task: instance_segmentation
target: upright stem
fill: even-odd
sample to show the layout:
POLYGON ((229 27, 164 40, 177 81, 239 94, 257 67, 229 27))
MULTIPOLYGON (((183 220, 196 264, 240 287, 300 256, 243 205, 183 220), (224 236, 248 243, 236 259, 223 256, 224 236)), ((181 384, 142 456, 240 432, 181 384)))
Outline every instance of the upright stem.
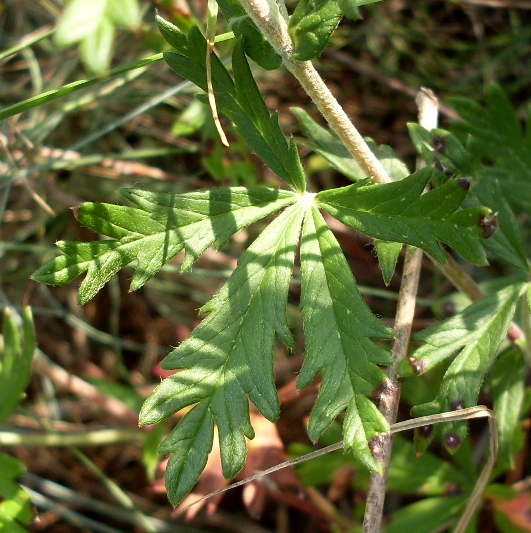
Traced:
MULTIPOLYGON (((395 337, 392 348, 392 353, 395 363, 387 368, 387 374, 392 386, 386 396, 381 398, 379 407, 390 426, 396 422, 401 390, 401 386, 398 376, 398 367, 401 361, 407 357, 409 343, 414 316, 416 299, 423 255, 422 250, 407 246, 406 251, 394 327, 395 337)), ((371 473, 370 482, 363 525, 363 533, 376 533, 380 532, 385 497, 389 462, 392 450, 393 436, 390 434, 385 437, 383 444, 383 454, 386 465, 384 475, 371 473)), ((417 103, 419 107, 419 123, 427 129, 432 129, 437 126, 437 101, 432 92, 423 88, 418 94, 417 103)), ((416 167, 421 168, 425 163, 419 160, 416 167)))

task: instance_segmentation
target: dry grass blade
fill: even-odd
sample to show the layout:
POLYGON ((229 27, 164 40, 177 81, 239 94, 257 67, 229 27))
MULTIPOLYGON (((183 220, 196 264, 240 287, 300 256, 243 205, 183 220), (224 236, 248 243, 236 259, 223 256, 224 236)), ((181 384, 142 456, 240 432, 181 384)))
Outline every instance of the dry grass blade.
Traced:
MULTIPOLYGON (((483 493, 487 484, 496 459, 498 447, 498 427, 496 418, 493 411, 484 406, 476 406, 461 410, 420 417, 393 424, 390 428, 390 433, 393 434, 420 427, 433 424, 487 417, 489 421, 489 432, 490 454, 477 481, 463 513, 456 526, 453 533, 463 533, 471 517, 480 504, 483 493)), ((344 442, 339 442, 294 459, 289 460, 213 492, 197 500, 183 509, 183 512, 193 506, 214 496, 268 475, 281 469, 301 463, 324 455, 342 448, 344 442)))

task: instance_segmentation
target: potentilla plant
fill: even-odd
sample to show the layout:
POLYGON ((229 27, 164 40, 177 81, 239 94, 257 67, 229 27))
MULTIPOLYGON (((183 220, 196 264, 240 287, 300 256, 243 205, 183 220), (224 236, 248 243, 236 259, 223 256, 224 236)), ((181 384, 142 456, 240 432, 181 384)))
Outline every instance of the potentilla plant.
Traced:
MULTIPOLYGON (((223 246, 236 232, 272 214, 277 214, 239 259, 237 267, 217 295, 199 311, 207 315, 184 342, 164 359, 163 368, 180 370, 163 381, 145 402, 140 415, 141 424, 155 424, 191 406, 160 446, 159 453, 172 454, 165 474, 169 500, 176 506, 193 487, 205 466, 218 427, 223 475, 233 478, 246 463, 247 440, 255 435, 250 421, 249 399, 269 421, 279 418, 279 402, 275 385, 273 353, 277 336, 289 349, 295 345, 285 314, 295 260, 300 256, 301 294, 300 307, 305 335, 305 358, 297 382, 302 389, 320 375, 320 388, 308 424, 308 436, 315 441, 339 417, 342 423, 344 448, 375 473, 383 473, 389 456, 383 445, 395 421, 399 375, 422 374, 458 353, 450 364, 433 402, 416 407, 414 415, 429 415, 475 407, 483 380, 494 366, 509 330, 512 341, 524 338, 513 320, 521 296, 528 291, 526 248, 509 202, 530 211, 511 185, 516 179, 525 195, 531 192, 531 145, 529 132, 523 133, 514 112, 500 88, 491 87, 489 111, 461 100, 454 103, 463 120, 452 133, 411 125, 412 140, 428 165, 412 173, 388 148, 365 142, 310 62, 321 54, 342 16, 357 18, 359 0, 300 0, 290 16, 282 0, 209 0, 207 28, 192 27, 186 34, 165 19, 157 18, 161 33, 173 49, 163 54, 170 68, 199 87, 198 99, 209 103, 222 140, 227 142, 217 114, 223 114, 254 153, 285 183, 283 187, 216 187, 176 195, 128 188, 121 192, 135 207, 85 202, 77 212, 79 222, 107 238, 93 242, 58 242, 62 253, 34 273, 36 281, 60 285, 86 273, 78 293, 79 304, 89 301, 119 269, 131 264, 135 270, 130 290, 139 289, 179 252, 185 251, 180 270, 187 271, 210 245, 223 246), (404 244, 407 267, 418 273, 420 255, 424 250, 461 291, 476 300, 452 317, 415 335, 420 348, 407 358, 412 313, 400 305, 414 300, 415 283, 405 282, 394 331, 373 314, 361 296, 350 267, 323 213, 374 239, 385 282, 389 282, 404 244), (330 126, 320 127, 302 109, 293 110, 315 151, 354 183, 344 187, 320 191, 309 190, 296 142, 284 135, 276 115, 267 108, 249 66, 249 58, 265 69, 287 68, 299 81, 330 126), (497 284, 485 298, 446 247, 475 266, 487 263, 485 250, 525 273, 497 284), (227 20, 234 44, 230 71, 213 51, 218 7, 227 20), (499 143, 511 147, 498 152, 499 143), (407 264, 414 256, 417 266, 407 264)), ((509 462, 522 399, 501 402, 501 388, 494 401, 503 421, 500 436, 503 457, 509 462)), ((466 432, 461 420, 439 431, 448 449, 456 450, 466 432)), ((426 429, 417 435, 417 449, 424 449, 432 436, 426 429)), ((519 350, 510 363, 522 369, 525 363, 519 350)), ((465 502, 448 512, 455 516, 465 502)))

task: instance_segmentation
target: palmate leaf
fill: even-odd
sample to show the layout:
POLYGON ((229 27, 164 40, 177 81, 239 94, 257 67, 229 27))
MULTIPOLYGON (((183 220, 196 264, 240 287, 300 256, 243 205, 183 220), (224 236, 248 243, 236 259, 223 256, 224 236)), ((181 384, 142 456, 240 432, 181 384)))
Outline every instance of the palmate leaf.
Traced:
POLYGON ((165 380, 145 402, 140 415, 141 424, 153 424, 194 403, 198 403, 182 420, 174 431, 161 446, 161 451, 173 453, 168 480, 168 495, 175 505, 186 495, 201 473, 212 445, 213 427, 214 423, 218 426, 224 476, 232 477, 243 467, 246 457, 246 437, 252 438, 253 432, 249 417, 248 397, 266 417, 272 420, 278 418, 279 408, 273 373, 273 357, 275 333, 290 347, 294 343, 286 321, 287 295, 305 207, 299 203, 288 208, 266 228, 242 256, 236 269, 218 295, 201 310, 210 313, 184 342, 163 361, 164 369, 183 369, 165 380))
POLYGON ((297 196, 289 191, 266 188, 235 187, 207 189, 181 194, 155 193, 134 189, 123 190, 122 194, 140 208, 96 203, 85 203, 80 206, 78 216, 81 223, 99 233, 112 239, 93 242, 79 242, 63 241, 56 244, 65 253, 49 261, 33 275, 35 280, 50 284, 62 284, 70 281, 86 271, 88 273, 78 292, 78 303, 87 303, 119 269, 136 260, 135 271, 130 290, 136 290, 146 283, 165 263, 183 249, 187 252, 181 270, 189 269, 195 260, 214 242, 221 246, 240 229, 295 201, 297 196))
POLYGON ((158 451, 172 454, 167 471, 167 487, 170 501, 175 505, 190 491, 203 469, 212 446, 214 426, 218 426, 224 476, 233 477, 244 465, 246 457, 246 439, 254 435, 250 424, 248 400, 252 401, 264 416, 274 421, 278 416, 279 408, 273 373, 273 354, 276 334, 288 347, 294 344, 286 319, 287 297, 295 256, 304 219, 301 253, 302 277, 302 308, 306 338, 306 356, 298 385, 303 388, 321 371, 323 375, 321 390, 312 413, 308 430, 311 438, 316 438, 344 410, 344 439, 346 448, 350 449, 370 468, 380 471, 383 465, 371 453, 371 439, 388 430, 387 422, 369 398, 385 388, 385 374, 376 365, 392 363, 392 359, 385 349, 374 344, 369 338, 390 338, 393 332, 378 320, 363 301, 340 247, 315 206, 311 206, 307 194, 276 218, 246 251, 226 285, 201 311, 209 314, 184 342, 163 361, 163 368, 180 370, 165 380, 145 402, 140 415, 141 424, 154 424, 188 406, 196 404, 161 445, 158 451))
MULTIPOLYGON (((410 124, 409 130, 418 152, 422 155, 428 164, 433 164, 436 157, 442 165, 455 174, 456 179, 465 178, 470 182, 471 187, 467 200, 467 206, 482 205, 489 207, 496 216, 496 230, 492 236, 482 241, 483 246, 494 255, 514 266, 521 269, 527 270, 528 264, 524 242, 514 214, 507 202, 504 184, 508 183, 508 176, 504 169, 485 165, 483 158, 476 157, 467 151, 455 135, 442 129, 435 129, 430 132, 416 124, 410 124), (434 140, 442 146, 441 153, 433 149, 434 140)), ((519 201, 525 202, 526 188, 517 186, 519 201)))
POLYGON ((400 181, 382 185, 366 185, 362 182, 346 187, 324 191, 317 194, 316 200, 320 206, 346 225, 373 237, 386 241, 406 243, 421 248, 441 263, 445 262, 444 254, 438 241, 448 244, 466 259, 474 263, 483 264, 486 260, 480 241, 480 220, 490 212, 487 208, 474 208, 458 210, 467 195, 468 189, 459 185, 458 181, 451 180, 425 194, 422 194, 432 175, 433 169, 425 168, 400 181))
POLYGON ((411 359, 403 361, 400 366, 400 375, 405 376, 415 373, 422 374, 432 369, 435 365, 439 364, 465 346, 470 349, 480 343, 482 338, 487 337, 491 339, 490 343, 495 344, 494 339, 503 339, 507 331, 506 323, 511 321, 514 313, 516 303, 527 284, 520 282, 515 282, 469 305, 461 312, 442 322, 421 331, 413 336, 413 340, 424 343, 414 353, 411 359))
MULTIPOLYGON (((411 412, 416 416, 470 407, 476 405, 479 391, 485 377, 497 357, 499 348, 506 334, 515 312, 518 301, 527 287, 527 283, 514 283, 473 303, 460 313, 441 323, 426 329, 415 335, 413 339, 426 343, 415 351, 409 361, 404 361, 400 368, 401 375, 409 375, 413 372, 424 373, 454 354, 462 350, 452 362, 444 375, 439 392, 433 402, 415 407, 411 412)), ((444 424, 445 435, 452 434, 453 445, 447 445, 450 451, 455 450, 467 430, 463 423, 444 424)))
POLYGON ((527 113, 525 132, 521 126, 519 118, 508 97, 499 86, 491 84, 487 92, 487 108, 485 109, 475 102, 462 98, 450 98, 451 104, 457 111, 463 120, 452 122, 451 131, 466 140, 467 150, 476 157, 492 163, 497 167, 497 176, 506 199, 523 210, 531 213, 531 113, 527 113))
POLYGON ((305 220, 301 248, 302 292, 301 304, 303 313, 306 344, 306 355, 297 386, 303 387, 309 384, 318 372, 322 372, 322 382, 317 400, 311 414, 308 432, 311 439, 317 439, 341 411, 346 410, 344 425, 344 447, 351 449, 357 457, 373 470, 380 471, 383 465, 374 458, 368 444, 377 434, 388 431, 388 426, 382 415, 368 397, 384 384, 385 374, 374 363, 389 364, 393 361, 386 351, 372 343, 369 338, 390 338, 393 332, 381 323, 370 311, 359 294, 354 278, 338 243, 316 207, 312 207, 305 220))

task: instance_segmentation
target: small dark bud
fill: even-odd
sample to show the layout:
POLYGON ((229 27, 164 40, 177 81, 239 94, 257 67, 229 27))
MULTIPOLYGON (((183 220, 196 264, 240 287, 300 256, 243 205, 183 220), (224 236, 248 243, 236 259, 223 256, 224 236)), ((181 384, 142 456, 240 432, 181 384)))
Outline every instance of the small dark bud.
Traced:
POLYGON ((461 438, 457 433, 453 432, 450 432, 445 435, 444 440, 445 446, 450 450, 456 450, 461 444, 461 438))
POLYGON ((446 300, 442 306, 442 313, 446 316, 453 316, 457 311, 457 307, 454 301, 452 300, 446 300))
POLYGON ((414 357, 410 357, 409 359, 410 363, 412 369, 415 374, 421 374, 425 372, 427 368, 425 361, 421 360, 418 359, 414 357))
POLYGON ((375 460, 379 462, 383 462, 385 458, 385 450, 384 446, 385 442, 385 434, 378 434, 372 438, 369 442, 369 447, 373 456, 375 460))
POLYGON ((445 174, 446 176, 453 177, 455 173, 451 170, 444 166, 439 159, 435 157, 434 160, 434 165, 435 169, 445 174))
POLYGON ((456 410, 460 410, 464 408, 464 400, 462 399, 455 399, 451 404, 451 410, 456 411, 456 410))
POLYGON ((432 139, 432 148, 437 152, 442 154, 446 152, 447 148, 446 140, 445 140, 443 136, 439 135, 434 135, 432 139))
POLYGON ((417 432, 420 437, 425 439, 429 439, 433 433, 434 427, 432 424, 428 425, 421 426, 417 428, 417 432))
POLYGON ((470 179, 468 178, 460 178, 457 180, 457 184, 461 187, 466 190, 469 190, 471 185, 470 179))
POLYGON ((480 215, 478 219, 478 224, 482 231, 483 238, 488 239, 494 234, 498 227, 498 213, 495 213, 491 216, 480 215))

